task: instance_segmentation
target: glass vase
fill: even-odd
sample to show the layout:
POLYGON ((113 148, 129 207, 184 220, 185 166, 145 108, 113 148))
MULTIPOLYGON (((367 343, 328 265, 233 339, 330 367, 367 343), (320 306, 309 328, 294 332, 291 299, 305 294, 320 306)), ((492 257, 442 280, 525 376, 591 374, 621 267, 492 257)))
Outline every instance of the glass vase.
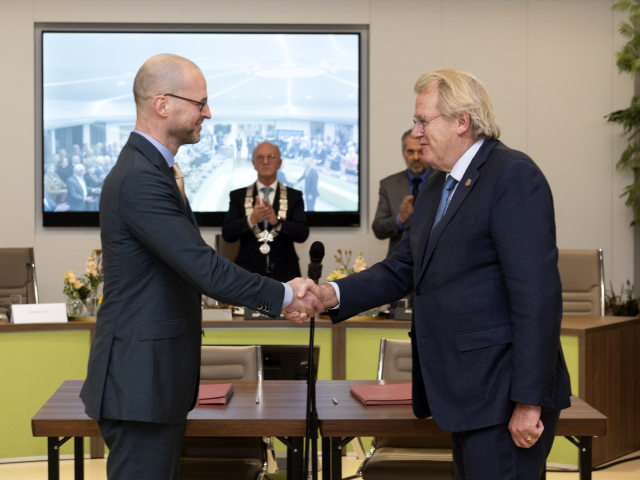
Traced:
POLYGON ((82 316, 85 309, 84 303, 78 298, 68 298, 66 303, 67 315, 69 317, 77 317, 82 316))
POLYGON ((86 313, 87 316, 92 317, 97 316, 97 314, 99 307, 98 298, 91 296, 90 296, 86 299, 85 303, 86 313))

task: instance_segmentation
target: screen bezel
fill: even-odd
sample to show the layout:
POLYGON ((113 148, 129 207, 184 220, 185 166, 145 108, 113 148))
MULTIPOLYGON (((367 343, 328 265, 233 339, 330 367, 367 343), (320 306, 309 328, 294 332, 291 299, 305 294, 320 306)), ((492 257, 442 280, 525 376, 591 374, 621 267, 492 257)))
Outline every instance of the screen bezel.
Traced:
MULTIPOLYGON (((358 105, 359 119, 358 123, 359 153, 358 189, 359 193, 358 210, 354 212, 306 212, 309 227, 360 227, 366 211, 367 189, 364 181, 368 176, 368 29, 366 25, 273 25, 258 24, 254 25, 186 24, 148 24, 142 25, 120 24, 36 24, 35 33, 35 71, 36 165, 37 189, 36 208, 42 214, 42 227, 100 227, 99 212, 44 212, 44 147, 43 136, 44 132, 43 117, 43 45, 44 33, 55 32, 88 33, 238 33, 257 34, 261 33, 316 34, 357 34, 359 39, 359 84, 358 105)), ((227 212, 194 212, 200 227, 221 227, 227 212)))

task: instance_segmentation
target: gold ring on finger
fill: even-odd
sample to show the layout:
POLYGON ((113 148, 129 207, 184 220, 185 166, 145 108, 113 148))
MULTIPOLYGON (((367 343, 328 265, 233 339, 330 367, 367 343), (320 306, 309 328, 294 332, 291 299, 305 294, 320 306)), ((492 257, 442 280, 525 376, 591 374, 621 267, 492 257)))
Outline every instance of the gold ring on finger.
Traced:
POLYGON ((533 441, 533 437, 532 439, 531 435, 527 435, 529 436, 526 438, 526 441, 533 441))

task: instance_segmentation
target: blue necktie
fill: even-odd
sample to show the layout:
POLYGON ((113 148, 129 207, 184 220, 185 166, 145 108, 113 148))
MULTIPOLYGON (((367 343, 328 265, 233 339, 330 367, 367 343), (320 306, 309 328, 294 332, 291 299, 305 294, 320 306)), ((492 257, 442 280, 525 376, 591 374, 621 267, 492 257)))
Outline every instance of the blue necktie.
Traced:
MULTIPOLYGON (((269 202, 269 194, 274 190, 270 187, 264 187, 259 190, 263 193, 265 199, 266 198, 269 202)), ((263 220, 263 226, 264 230, 267 230, 268 228, 269 223, 267 219, 263 220)))
POLYGON ((441 199, 438 207, 434 221, 433 227, 435 227, 444 215, 450 202, 451 197, 451 193, 455 187, 458 181, 450 175, 449 175, 445 183, 444 188, 441 195, 441 199))

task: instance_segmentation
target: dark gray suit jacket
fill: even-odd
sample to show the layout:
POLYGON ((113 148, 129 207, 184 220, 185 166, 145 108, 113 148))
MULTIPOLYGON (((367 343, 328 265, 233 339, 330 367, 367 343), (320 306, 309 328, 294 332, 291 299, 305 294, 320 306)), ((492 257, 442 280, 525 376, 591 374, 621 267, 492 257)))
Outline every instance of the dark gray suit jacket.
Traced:
POLYGON ((437 172, 430 176, 417 198, 412 220, 392 256, 363 272, 338 281, 341 297, 340 309, 330 311, 332 321, 338 322, 369 309, 401 298, 414 291, 414 318, 411 331, 413 364, 413 409, 418 418, 431 416, 440 427, 452 432, 473 430, 509 421, 515 402, 540 406, 545 410, 559 410, 570 406, 570 382, 559 339, 562 314, 561 286, 558 270, 553 200, 548 183, 540 170, 528 156, 507 147, 499 141, 487 139, 473 159, 455 191, 445 214, 436 226, 432 226, 445 180, 445 172, 437 172))
POLYGON ((96 335, 91 347, 87 376, 81 394, 88 416, 98 420, 102 418, 162 423, 182 423, 195 404, 199 377, 201 334, 200 293, 233 305, 244 305, 276 317, 280 312, 285 290, 281 283, 248 272, 221 257, 203 241, 191 208, 184 203, 174 178, 164 158, 152 144, 140 135, 133 132, 104 184, 100 206, 101 236, 105 276, 103 304, 98 313, 96 335))
MULTIPOLYGON (((396 218, 400 211, 400 207, 402 202, 406 196, 411 194, 411 187, 406 168, 405 170, 389 176, 380 181, 379 196, 379 200, 374 220, 372 226, 373 231, 376 237, 381 240, 389 238, 389 245, 387 257, 390 257, 395 247, 402 237, 402 232, 399 232, 396 223, 396 218)), ((408 219, 406 226, 410 224, 410 219, 408 219)))

